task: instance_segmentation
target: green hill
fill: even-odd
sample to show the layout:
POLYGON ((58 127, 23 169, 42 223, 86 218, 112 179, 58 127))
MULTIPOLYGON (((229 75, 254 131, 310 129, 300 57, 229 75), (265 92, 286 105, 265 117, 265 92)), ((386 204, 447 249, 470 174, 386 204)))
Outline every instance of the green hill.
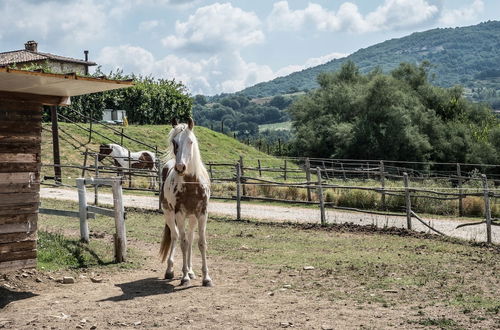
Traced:
POLYGON ((500 108, 500 46, 500 21, 490 21, 473 26, 456 28, 439 28, 412 34, 402 38, 389 40, 357 51, 346 58, 337 59, 324 64, 253 86, 245 89, 238 93, 254 98, 259 98, 317 88, 316 78, 319 73, 338 70, 344 62, 351 60, 365 73, 379 67, 385 72, 393 69, 402 62, 417 63, 427 60, 434 66, 430 73, 435 74, 433 83, 444 87, 448 87, 459 84, 467 88, 468 96, 476 100, 487 100, 500 108))
MULTIPOLYGON (((256 166, 258 159, 262 161, 263 166, 276 167, 282 164, 281 160, 258 151, 254 148, 246 145, 226 135, 212 131, 206 127, 196 126, 195 130, 203 160, 206 164, 210 162, 219 163, 234 163, 239 159, 240 155, 244 157, 245 166, 256 166)), ((81 153, 87 148, 93 152, 98 151, 100 143, 111 143, 106 137, 120 144, 120 137, 101 125, 94 124, 93 129, 99 134, 93 133, 92 141, 88 143, 88 132, 74 124, 60 123, 60 142, 61 164, 66 165, 82 165, 84 157, 81 153)), ((124 128, 124 134, 152 146, 158 146, 158 150, 163 152, 167 147, 167 138, 171 125, 131 125, 124 128)), ((42 136, 42 164, 53 164, 52 151, 52 140, 50 124, 44 124, 42 136)), ((63 168, 63 176, 67 182, 74 184, 74 178, 81 175, 81 170, 72 168, 63 168)), ((132 151, 147 150, 143 145, 124 138, 123 145, 132 151)), ((44 166, 42 170, 42 175, 53 176, 53 167, 44 166)), ((89 124, 77 124, 87 128, 89 124)), ((89 158, 89 163, 93 163, 93 158, 89 158)))

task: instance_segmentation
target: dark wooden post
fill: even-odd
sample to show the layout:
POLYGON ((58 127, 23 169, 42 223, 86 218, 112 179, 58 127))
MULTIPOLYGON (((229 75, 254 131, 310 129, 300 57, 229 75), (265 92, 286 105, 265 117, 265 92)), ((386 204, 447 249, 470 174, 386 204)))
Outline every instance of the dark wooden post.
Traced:
POLYGON ((50 106, 51 115, 52 129, 53 156, 54 168, 54 180, 56 184, 61 184, 61 170, 59 142, 58 125, 57 110, 57 106, 50 106))
POLYGON ((285 158, 284 163, 284 181, 288 180, 287 179, 287 161, 285 158))
POLYGON ((408 175, 405 171, 403 174, 404 185, 405 189, 405 201, 406 207, 407 225, 407 229, 410 230, 412 229, 411 216, 411 200, 410 196, 409 185, 408 175))
POLYGON ((310 159, 308 158, 305 159, 305 163, 306 179, 308 188, 307 189, 307 200, 312 202, 311 189, 309 186, 311 185, 311 174, 310 163, 310 159))
POLYGON ((481 175, 483 184, 484 196, 484 201, 485 209, 484 211, 486 223, 487 239, 487 243, 491 244, 492 240, 491 223, 492 223, 491 214, 489 191, 487 179, 486 175, 482 174, 484 175, 481 175))
POLYGON ((236 166, 236 190, 237 196, 236 194, 237 200, 237 213, 236 220, 241 220, 241 174, 242 168, 241 163, 237 163, 236 166))
POLYGON ((262 177, 261 162, 259 158, 258 160, 258 165, 259 177, 262 177))
POLYGON ((317 180, 318 190, 318 196, 320 208, 321 225, 323 226, 326 225, 325 207, 324 204, 324 198, 322 185, 321 170, 318 166, 317 169, 317 174, 318 182, 317 180))
POLYGON ((386 204, 385 185, 385 172, 384 163, 381 159, 380 163, 379 172, 381 188, 382 188, 381 197, 381 201, 382 209, 386 210, 386 204))
MULTIPOLYGON (((95 153, 94 156, 94 169, 95 175, 94 173, 95 178, 97 178, 99 177, 98 158, 99 153, 95 153)), ((98 186, 100 186, 96 184, 95 186, 94 184, 94 202, 95 206, 98 206, 98 186)))
POLYGON ((457 174, 457 184, 459 195, 459 201, 458 199, 459 205, 459 216, 461 217, 464 215, 463 208, 462 182, 461 172, 461 168, 459 163, 456 164, 457 174))
MULTIPOLYGON (((240 155, 240 162, 239 160, 240 168, 240 176, 244 176, 244 167, 243 156, 240 155)), ((243 196, 246 196, 247 194, 246 189, 246 185, 244 184, 245 180, 243 179, 239 180, 242 182, 242 188, 243 196)))

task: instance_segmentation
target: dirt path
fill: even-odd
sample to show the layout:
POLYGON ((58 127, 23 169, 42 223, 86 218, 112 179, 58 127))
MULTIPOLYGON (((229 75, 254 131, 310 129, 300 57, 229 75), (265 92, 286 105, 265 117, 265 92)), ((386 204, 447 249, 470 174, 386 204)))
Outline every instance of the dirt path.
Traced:
MULTIPOLYGON (((243 203, 241 210, 243 218, 288 222, 297 222, 320 223, 320 212, 316 209, 276 206, 259 204, 243 203)), ((406 217, 382 216, 332 210, 327 210, 326 214, 327 222, 332 223, 352 223, 362 225, 375 225, 379 227, 391 227, 406 228, 406 217)), ((464 222, 455 220, 435 219, 426 219, 436 229, 450 236, 475 241, 481 242, 486 240, 486 225, 470 226, 456 229, 457 225, 464 222)), ((158 197, 131 195, 126 194, 124 198, 124 206, 154 209, 158 208, 158 197)), ((41 197, 77 201, 78 197, 76 190, 56 188, 41 188, 41 197)), ((211 201, 209 205, 209 214, 236 217, 236 210, 235 203, 211 201)), ((492 226, 492 239, 494 243, 500 244, 500 227, 492 226)), ((112 204, 112 194, 99 193, 99 201, 103 204, 112 204)), ((429 232, 429 229, 413 218, 413 228, 417 231, 429 232)), ((93 201, 94 197, 93 192, 87 191, 87 199, 93 201)))
MULTIPOLYGON (((209 263, 215 286, 211 288, 202 287, 200 278, 192 280, 190 286, 180 288, 178 275, 171 283, 161 279, 165 266, 160 264, 153 252, 158 247, 142 243, 139 247, 146 257, 144 266, 137 270, 107 270, 100 274, 88 273, 84 270, 49 273, 45 272, 27 271, 9 275, 7 281, 0 277, 0 328, 15 329, 126 329, 150 328, 171 329, 177 328, 198 329, 268 329, 287 328, 310 329, 415 329, 422 317, 415 311, 419 308, 428 318, 437 319, 448 316, 470 325, 467 314, 450 311, 447 307, 436 305, 426 308, 410 304, 397 304, 391 307, 380 304, 361 303, 354 300, 332 300, 322 296, 316 291, 307 292, 299 288, 315 285, 326 275, 316 270, 308 271, 254 268, 247 264, 210 257, 209 263), (73 276, 77 281, 73 284, 62 284, 57 281, 63 276, 73 276), (102 283, 94 283, 91 278, 102 278, 102 283)), ((353 290, 342 282, 333 282, 334 288, 328 288, 341 292, 353 290)), ((200 270, 200 258, 195 255, 194 270, 200 270)), ((177 276, 181 268, 177 263, 175 269, 177 276)), ((379 293, 383 295, 394 295, 394 293, 379 293)))

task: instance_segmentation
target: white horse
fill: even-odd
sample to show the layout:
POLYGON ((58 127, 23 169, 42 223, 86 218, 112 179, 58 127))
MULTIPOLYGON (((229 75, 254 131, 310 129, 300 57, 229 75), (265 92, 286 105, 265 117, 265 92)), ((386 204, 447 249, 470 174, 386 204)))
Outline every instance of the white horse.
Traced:
MULTIPOLYGON (((145 169, 157 172, 156 163, 156 157, 154 152, 146 151, 130 152, 130 162, 129 159, 129 150, 117 144, 101 144, 99 152, 98 160, 101 161, 108 156, 111 156, 114 160, 115 166, 125 169, 133 168, 134 169, 145 169)), ((151 173, 149 189, 154 189, 156 184, 156 175, 151 173)))
POLYGON ((168 258, 165 279, 170 279, 174 277, 173 267, 176 242, 180 237, 183 261, 181 285, 187 285, 191 279, 196 278, 192 268, 192 242, 194 238, 194 230, 197 225, 199 237, 198 244, 202 258, 202 264, 203 286, 212 286, 212 281, 208 273, 206 257, 207 244, 206 239, 206 230, 208 202, 210 197, 210 180, 206 169, 201 159, 197 140, 193 132, 194 121, 190 118, 187 124, 177 124, 176 120, 172 122, 173 128, 168 136, 169 150, 167 154, 167 161, 162 173, 163 177, 163 187, 160 195, 160 199, 166 223, 164 229, 160 250, 160 254, 163 262, 168 258), (188 231, 186 234, 186 225, 189 221, 188 231))

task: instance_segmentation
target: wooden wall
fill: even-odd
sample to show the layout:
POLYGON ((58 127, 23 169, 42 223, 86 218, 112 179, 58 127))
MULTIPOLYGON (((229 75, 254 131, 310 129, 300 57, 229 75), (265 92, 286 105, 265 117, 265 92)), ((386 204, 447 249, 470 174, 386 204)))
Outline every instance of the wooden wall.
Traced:
POLYGON ((0 102, 0 273, 21 268, 36 267, 36 236, 39 200, 39 190, 41 139, 41 126, 42 104, 1 97, 0 102))

